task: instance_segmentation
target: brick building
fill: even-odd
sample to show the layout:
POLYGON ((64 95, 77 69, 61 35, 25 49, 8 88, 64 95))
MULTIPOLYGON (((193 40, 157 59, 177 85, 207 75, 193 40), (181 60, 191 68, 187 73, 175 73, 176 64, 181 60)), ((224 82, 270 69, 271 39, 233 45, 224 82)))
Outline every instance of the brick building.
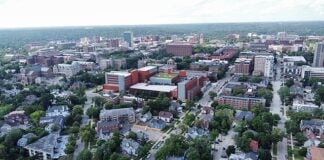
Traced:
POLYGON ((265 104, 266 100, 262 98, 254 98, 246 97, 228 96, 219 96, 217 100, 219 104, 224 104, 229 105, 235 108, 236 109, 243 110, 241 109, 246 109, 250 110, 253 106, 260 105, 265 106, 265 104))
POLYGON ((237 58, 235 62, 235 73, 238 74, 246 75, 250 75, 251 71, 252 73, 253 68, 252 59, 242 58, 237 58))
POLYGON ((171 43, 166 45, 166 52, 169 53, 173 54, 175 56, 191 56, 193 51, 193 46, 191 44, 185 43, 171 43))

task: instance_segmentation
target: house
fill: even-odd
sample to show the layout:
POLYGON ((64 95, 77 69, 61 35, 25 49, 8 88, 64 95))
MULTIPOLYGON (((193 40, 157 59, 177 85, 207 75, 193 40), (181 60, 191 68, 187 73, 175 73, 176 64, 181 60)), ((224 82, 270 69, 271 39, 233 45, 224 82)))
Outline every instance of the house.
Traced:
POLYGON ((208 134, 208 130, 205 130, 201 128, 198 128, 194 126, 195 127, 192 127, 188 128, 188 132, 186 134, 186 138, 188 139, 192 139, 190 140, 197 138, 197 137, 208 136, 209 132, 208 134))
POLYGON ((144 139, 145 141, 149 140, 149 138, 148 134, 144 133, 146 132, 140 131, 138 132, 136 132, 136 133, 138 140, 140 140, 144 139))
POLYGON ((46 111, 46 117, 62 116, 65 117, 69 116, 70 114, 68 107, 64 105, 60 105, 62 106, 53 106, 49 107, 46 111))
POLYGON ((133 108, 120 108, 122 109, 118 109, 104 110, 106 109, 101 110, 100 115, 100 121, 111 121, 115 120, 121 122, 127 121, 130 122, 135 122, 135 112, 133 108))
POLYGON ((254 152, 258 152, 258 141, 255 140, 251 140, 249 144, 250 149, 254 152))
POLYGON ((149 111, 143 115, 140 119, 141 122, 146 122, 152 119, 152 115, 150 111, 149 111))
POLYGON ((302 86, 298 84, 295 84, 291 86, 289 90, 290 90, 290 95, 294 96, 298 96, 303 97, 304 93, 304 90, 302 86))
POLYGON ((126 153, 132 156, 137 156, 138 152, 138 151, 140 144, 132 139, 123 139, 121 145, 121 150, 126 153))
POLYGON ((166 122, 160 119, 153 119, 149 122, 149 126, 152 128, 162 129, 166 126, 166 122))
POLYGON ((25 125, 29 123, 29 119, 27 115, 25 115, 25 111, 14 111, 12 112, 11 112, 4 116, 4 119, 5 123, 9 124, 10 125, 16 125, 23 124, 25 125))
POLYGON ((171 112, 161 111, 159 113, 159 119, 160 119, 168 123, 170 123, 171 122, 173 118, 173 114, 171 112))
POLYGON ((97 123, 96 130, 97 132, 101 134, 108 134, 112 132, 117 131, 119 128, 119 122, 117 121, 100 121, 97 123))
POLYGON ((17 142, 17 146, 21 147, 25 147, 30 141, 32 138, 36 138, 37 136, 36 135, 32 133, 30 133, 23 135, 22 138, 20 138, 17 142))
POLYGON ((49 160, 52 159, 57 159, 62 156, 66 155, 64 151, 66 143, 68 142, 68 136, 60 136, 57 134, 50 134, 46 136, 41 138, 35 142, 27 145, 23 148, 27 149, 30 157, 34 157, 37 159, 49 160))
POLYGON ((64 117, 62 116, 55 116, 53 117, 41 117, 39 121, 39 123, 40 125, 45 124, 46 124, 45 129, 46 131, 51 132, 54 124, 58 129, 62 129, 64 124, 64 117))
POLYGON ((203 114, 207 114, 214 115, 214 109, 213 108, 208 106, 204 106, 202 109, 201 113, 203 114))
POLYGON ((172 101, 170 104, 169 111, 173 113, 176 112, 180 113, 181 112, 182 112, 183 107, 176 101, 172 101))
POLYGON ((320 136, 320 137, 324 135, 324 120, 317 119, 313 119, 311 120, 301 120, 300 125, 300 130, 303 131, 307 129, 312 131, 316 136, 320 136))
POLYGON ((235 118, 237 120, 242 120, 240 121, 244 120, 242 121, 246 120, 244 121, 249 121, 253 119, 254 117, 253 113, 250 111, 236 111, 235 118))
POLYGON ((312 148, 308 148, 308 152, 306 156, 306 160, 324 160, 324 148, 314 147, 310 147, 312 148))

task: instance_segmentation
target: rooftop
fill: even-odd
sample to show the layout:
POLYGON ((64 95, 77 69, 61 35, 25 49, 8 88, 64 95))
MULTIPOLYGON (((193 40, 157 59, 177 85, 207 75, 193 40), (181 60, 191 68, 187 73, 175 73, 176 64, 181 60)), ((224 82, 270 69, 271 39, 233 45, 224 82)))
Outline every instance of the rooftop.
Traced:
POLYGON ((146 66, 138 69, 140 71, 147 71, 158 68, 155 66, 146 66))
POLYGON ((285 56, 283 57, 284 61, 297 62, 306 62, 305 58, 302 56, 285 56))
POLYGON ((106 74, 112 75, 121 76, 130 76, 131 74, 129 72, 125 71, 112 71, 106 74))
POLYGON ((165 85, 150 85, 146 83, 139 83, 137 84, 136 84, 130 87, 132 89, 136 89, 143 90, 152 91, 165 92, 169 92, 173 91, 177 89, 177 86, 165 85))
POLYGON ((177 76, 177 74, 173 74, 163 73, 158 73, 160 74, 156 74, 155 77, 162 78, 169 78, 167 79, 173 78, 177 76))
POLYGON ((26 146, 25 148, 27 149, 40 150, 44 152, 52 154, 54 152, 54 148, 56 144, 58 136, 57 134, 50 134, 48 135, 44 137, 43 137, 37 141, 26 146))
POLYGON ((310 148, 310 152, 312 160, 323 160, 324 154, 324 148, 312 147, 310 148))

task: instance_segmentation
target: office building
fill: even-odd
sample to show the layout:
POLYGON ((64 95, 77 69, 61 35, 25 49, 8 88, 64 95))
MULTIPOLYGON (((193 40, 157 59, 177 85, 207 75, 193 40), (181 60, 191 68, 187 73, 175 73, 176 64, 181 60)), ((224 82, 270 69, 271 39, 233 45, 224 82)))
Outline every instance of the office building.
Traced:
POLYGON ((56 74, 61 74, 66 76, 67 77, 71 77, 75 75, 82 70, 81 66, 77 63, 74 63, 70 64, 59 64, 54 66, 53 69, 53 73, 56 74))
POLYGON ((274 60, 274 57, 272 56, 255 56, 254 59, 254 68, 253 75, 257 76, 261 75, 265 77, 273 77, 274 60))
POLYGON ((175 56, 191 56, 193 51, 193 46, 191 44, 187 43, 171 43, 166 45, 166 52, 174 55, 175 56))
POLYGON ((302 66, 301 72, 301 76, 303 79, 318 78, 324 80, 324 67, 312 67, 304 65, 305 66, 302 66))
POLYGON ((127 65, 126 60, 125 58, 118 59, 114 59, 110 58, 111 59, 100 59, 99 62, 100 69, 106 69, 108 68, 116 70, 126 69, 127 65))
POLYGON ((268 50, 268 44, 259 42, 253 42, 255 43, 250 43, 250 50, 254 52, 264 52, 268 50))
POLYGON ((187 100, 193 100, 197 95, 199 93, 202 86, 200 82, 200 78, 196 77, 192 77, 192 78, 184 80, 184 81, 178 83, 178 100, 184 101, 187 100))
POLYGON ((252 59, 242 58, 237 58, 235 61, 235 74, 247 75, 251 75, 250 74, 252 71, 252 59))
POLYGON ((166 95, 167 96, 173 98, 177 98, 177 86, 171 85, 152 85, 145 83, 138 83, 130 87, 130 93, 131 93, 135 95, 146 95, 150 97, 158 97, 159 93, 165 93, 166 95))
POLYGON ((321 43, 317 43, 315 49, 314 57, 313 62, 313 67, 324 67, 324 44, 323 42, 321 43))
POLYGON ((124 41, 128 43, 128 47, 133 47, 133 32, 129 31, 125 32, 123 34, 124 41))
POLYGON ((302 56, 284 56, 283 59, 284 70, 284 74, 292 76, 299 76, 301 75, 302 67, 301 65, 306 63, 306 61, 304 57, 302 56))
POLYGON ((110 72, 105 74, 105 83, 103 87, 104 90, 117 91, 123 91, 128 90, 132 83, 132 78, 131 73, 124 71, 112 71, 110 72))

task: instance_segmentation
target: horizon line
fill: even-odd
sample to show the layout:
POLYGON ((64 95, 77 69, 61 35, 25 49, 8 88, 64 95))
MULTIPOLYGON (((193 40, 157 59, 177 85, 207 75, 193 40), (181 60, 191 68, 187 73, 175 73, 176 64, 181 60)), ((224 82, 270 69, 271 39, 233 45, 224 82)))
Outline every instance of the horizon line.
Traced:
POLYGON ((0 30, 22 30, 39 29, 43 29, 62 28, 80 28, 85 27, 86 30, 88 26, 89 28, 107 27, 124 27, 131 26, 129 27, 140 26, 150 26, 169 25, 195 25, 214 24, 240 24, 259 23, 294 23, 299 22, 303 23, 312 22, 324 22, 324 20, 299 20, 301 21, 295 20, 288 20, 286 21, 256 21, 236 22, 202 22, 182 23, 170 23, 150 24, 126 24, 100 25, 78 25, 54 26, 42 26, 22 27, 0 27, 0 30))

